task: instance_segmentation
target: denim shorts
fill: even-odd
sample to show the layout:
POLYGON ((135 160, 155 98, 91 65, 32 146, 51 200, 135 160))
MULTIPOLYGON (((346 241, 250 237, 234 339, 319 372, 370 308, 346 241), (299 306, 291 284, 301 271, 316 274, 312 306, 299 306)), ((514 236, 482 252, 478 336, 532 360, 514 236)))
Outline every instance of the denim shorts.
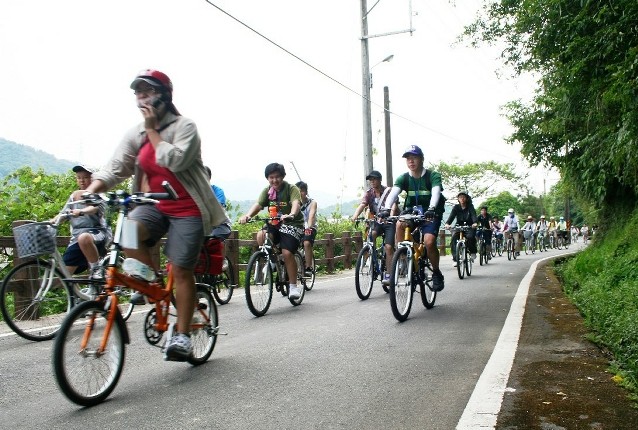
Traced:
POLYGON ((167 233, 167 240, 164 251, 166 255, 173 264, 186 269, 194 269, 198 261, 199 254, 204 241, 203 223, 201 217, 174 217, 163 214, 153 205, 143 205, 137 207, 129 213, 129 218, 145 226, 149 234, 149 238, 144 244, 150 247, 155 245, 167 233))

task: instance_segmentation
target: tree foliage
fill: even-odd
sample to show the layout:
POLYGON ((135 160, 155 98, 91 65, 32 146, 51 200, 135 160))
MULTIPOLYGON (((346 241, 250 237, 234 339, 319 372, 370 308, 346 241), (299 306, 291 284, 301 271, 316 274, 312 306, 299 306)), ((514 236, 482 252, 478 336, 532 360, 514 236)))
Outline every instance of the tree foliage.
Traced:
POLYGON ((449 197, 455 197, 457 193, 464 190, 469 192, 474 200, 496 195, 496 194, 504 189, 520 190, 526 187, 524 182, 526 175, 517 174, 514 164, 510 163, 503 164, 492 161, 478 163, 450 164, 443 162, 432 166, 432 169, 441 173, 444 189, 448 191, 444 193, 449 197))
POLYGON ((634 0, 601 1, 591 0, 490 0, 485 3, 482 12, 475 22, 466 28, 466 35, 476 43, 506 43, 501 57, 516 73, 531 72, 539 76, 537 92, 531 102, 513 101, 507 105, 507 115, 515 130, 508 141, 521 143, 523 154, 531 164, 541 163, 556 167, 575 193, 600 206, 614 207, 629 200, 633 206, 638 190, 638 62, 638 3, 634 0))

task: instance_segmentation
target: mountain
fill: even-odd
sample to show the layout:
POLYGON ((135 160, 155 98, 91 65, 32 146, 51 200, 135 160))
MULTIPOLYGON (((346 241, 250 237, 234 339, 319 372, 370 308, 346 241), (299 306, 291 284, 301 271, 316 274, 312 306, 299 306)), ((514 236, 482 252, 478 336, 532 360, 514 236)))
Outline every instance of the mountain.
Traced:
POLYGON ((76 163, 71 161, 59 159, 52 155, 43 151, 0 138, 0 177, 4 177, 22 167, 28 166, 35 170, 42 168, 47 174, 58 174, 68 172, 76 163))

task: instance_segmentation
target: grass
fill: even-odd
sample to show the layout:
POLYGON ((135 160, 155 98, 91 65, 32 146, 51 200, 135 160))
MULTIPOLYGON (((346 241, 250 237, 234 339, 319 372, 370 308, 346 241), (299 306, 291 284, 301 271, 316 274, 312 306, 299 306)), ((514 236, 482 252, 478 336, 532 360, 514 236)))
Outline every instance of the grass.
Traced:
POLYGON ((638 399, 638 242, 633 238, 638 228, 638 211, 621 225, 615 225, 606 233, 605 237, 597 237, 586 250, 556 268, 563 281, 565 291, 579 309, 592 333, 591 339, 612 355, 611 369, 616 373, 615 380, 631 391, 633 399, 638 399))

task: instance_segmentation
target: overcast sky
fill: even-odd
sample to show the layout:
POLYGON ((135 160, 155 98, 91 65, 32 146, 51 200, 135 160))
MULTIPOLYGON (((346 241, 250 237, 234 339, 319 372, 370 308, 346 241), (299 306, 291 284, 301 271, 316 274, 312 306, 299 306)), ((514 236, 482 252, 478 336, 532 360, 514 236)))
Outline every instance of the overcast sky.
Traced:
MULTIPOLYGON (((273 160, 285 164, 291 183, 298 179, 289 161, 293 161, 302 179, 309 183, 310 194, 322 195, 326 205, 358 196, 363 182, 359 0, 212 0, 214 4, 291 53, 285 52, 203 0, 113 0, 106 2, 86 0, 3 0, 0 4, 0 83, 0 137, 50 152, 56 156, 99 168, 111 155, 126 130, 142 119, 129 86, 138 70, 154 67, 170 75, 175 88, 174 102, 182 114, 196 121, 203 141, 203 161, 213 169, 213 182, 231 191, 230 200, 254 199, 266 183, 262 169, 273 160), (290 53, 325 73, 319 73, 290 53)), ((369 47, 372 75, 374 168, 385 174, 383 122, 383 86, 390 88, 394 176, 406 170, 400 155, 408 144, 420 144, 426 155, 426 162, 485 161, 514 162, 527 172, 517 148, 505 144, 503 138, 512 131, 501 114, 501 106, 510 100, 532 96, 531 81, 514 81, 499 76, 498 50, 486 48, 477 50, 454 44, 464 25, 472 21, 478 1, 420 0, 412 0, 414 32, 370 39, 369 47), (390 62, 378 63, 388 55, 395 55, 390 62)), ((409 29, 409 0, 380 0, 369 15, 369 35, 409 29)), ((531 185, 539 192, 555 183, 558 175, 541 169, 532 169, 531 185)), ((368 0, 369 9, 377 1, 368 0)))

